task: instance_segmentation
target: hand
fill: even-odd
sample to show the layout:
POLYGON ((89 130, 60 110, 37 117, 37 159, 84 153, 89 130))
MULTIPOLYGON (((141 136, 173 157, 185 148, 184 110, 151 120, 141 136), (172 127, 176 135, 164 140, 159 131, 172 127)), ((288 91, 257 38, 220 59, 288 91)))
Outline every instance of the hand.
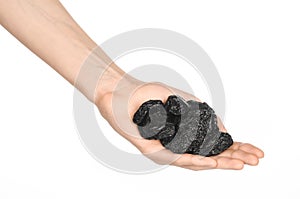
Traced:
MULTIPOLYGON (((148 140, 144 139, 140 136, 136 126, 132 121, 133 115, 142 103, 151 99, 158 99, 164 102, 166 101, 169 95, 177 95, 181 96, 186 100, 192 100, 201 101, 192 95, 185 92, 160 83, 145 83, 134 79, 130 77, 126 77, 124 81, 121 80, 113 92, 109 92, 96 99, 96 105, 103 116, 118 133, 138 148, 141 152, 143 154, 158 164, 169 164, 193 170, 218 169, 243 169, 244 164, 253 165, 257 165, 259 161, 264 155, 263 151, 252 145, 239 142, 235 142, 231 147, 217 156, 207 157, 189 154, 175 154, 163 147, 159 140, 148 140)), ((221 120, 218 117, 218 124, 220 131, 227 132, 221 120)))
MULTIPOLYGON (((0 12, 0 24, 3 26, 32 51, 40 57, 73 85, 75 85, 89 100, 94 101, 97 106, 104 117, 118 133, 135 145, 141 152, 156 162, 162 164, 171 164, 182 167, 196 170, 216 168, 241 169, 244 164, 256 165, 259 158, 263 157, 263 152, 259 149, 249 144, 234 143, 230 148, 218 156, 212 157, 204 157, 186 154, 181 155, 175 154, 167 150, 156 140, 145 140, 140 137, 136 125, 133 124, 132 117, 134 113, 142 103, 151 99, 158 99, 165 101, 169 95, 177 94, 183 97, 187 100, 191 99, 200 100, 193 96, 182 91, 157 83, 152 83, 146 84, 131 77, 126 77, 121 80, 116 88, 112 88, 120 77, 125 73, 114 64, 110 58, 99 48, 96 49, 97 45, 78 25, 67 12, 59 1, 36 1, 34 0, 22 1, 22 5, 18 0, 1 1, 0 12), (93 78, 98 78, 98 75, 103 73, 101 81, 100 80, 95 102, 94 99, 94 89, 93 78), (76 79, 80 73, 83 62, 92 65, 83 70, 83 78, 76 79), (28 32, 28 23, 31 27, 28 32)), ((222 131, 226 130, 219 119, 219 126, 222 131)))

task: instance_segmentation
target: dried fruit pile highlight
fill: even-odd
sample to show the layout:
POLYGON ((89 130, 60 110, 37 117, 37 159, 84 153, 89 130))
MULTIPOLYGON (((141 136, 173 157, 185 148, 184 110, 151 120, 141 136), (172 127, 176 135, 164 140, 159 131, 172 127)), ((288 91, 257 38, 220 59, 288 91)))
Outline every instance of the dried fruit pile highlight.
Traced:
POLYGON ((133 121, 138 127, 141 136, 146 139, 151 139, 160 140, 163 146, 175 153, 180 154, 186 153, 207 156, 217 155, 230 147, 234 143, 231 137, 228 133, 220 132, 217 123, 217 117, 214 111, 207 103, 203 103, 192 100, 186 101, 181 96, 171 95, 164 104, 161 100, 151 100, 144 102, 134 114, 133 121))

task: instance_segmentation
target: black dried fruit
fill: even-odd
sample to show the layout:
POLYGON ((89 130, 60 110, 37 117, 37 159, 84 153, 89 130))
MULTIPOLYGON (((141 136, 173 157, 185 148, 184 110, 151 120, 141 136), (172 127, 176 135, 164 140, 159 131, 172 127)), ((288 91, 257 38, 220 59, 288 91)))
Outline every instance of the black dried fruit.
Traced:
POLYGON ((138 128, 142 137, 148 139, 155 139, 155 135, 159 133, 165 126, 167 118, 167 114, 165 109, 164 108, 163 104, 158 101, 151 101, 151 103, 146 104, 144 109, 148 109, 145 111, 140 111, 141 115, 143 116, 143 120, 139 120, 139 116, 136 116, 137 121, 140 121, 140 126, 138 126, 138 128))
POLYGON ((158 140, 172 137, 174 137, 176 132, 175 131, 175 126, 171 123, 166 123, 166 124, 159 132, 155 137, 155 139, 160 139, 158 140))
POLYGON ((179 115, 183 114, 187 111, 188 107, 188 105, 186 101, 182 98, 180 96, 172 95, 170 96, 169 96, 165 104, 165 108, 167 112, 175 115, 179 115))
POLYGON ((210 156, 217 155, 221 153, 225 150, 229 148, 233 143, 232 137, 227 133, 221 132, 221 133, 214 146, 211 150, 206 156, 210 156))
POLYGON ((150 100, 142 104, 134 115, 133 122, 138 125, 138 130, 143 138, 160 140, 163 146, 173 152, 178 154, 187 153, 205 156, 211 156, 219 154, 230 147, 234 143, 231 137, 228 133, 220 132, 217 123, 217 117, 214 111, 207 103, 203 103, 191 100, 185 101, 181 96, 170 95, 164 105, 161 100, 150 100))
POLYGON ((133 122, 139 126, 145 126, 147 124, 149 117, 149 110, 153 105, 160 104, 163 106, 163 104, 161 100, 150 100, 142 104, 136 112, 133 117, 133 122))

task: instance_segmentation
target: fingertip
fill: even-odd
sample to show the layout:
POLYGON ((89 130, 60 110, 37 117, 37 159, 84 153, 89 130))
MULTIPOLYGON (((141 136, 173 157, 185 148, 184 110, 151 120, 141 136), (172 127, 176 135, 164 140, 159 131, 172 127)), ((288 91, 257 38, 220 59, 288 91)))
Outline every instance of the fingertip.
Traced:
POLYGON ((263 158, 264 156, 264 152, 259 148, 251 144, 247 143, 242 143, 239 148, 244 151, 250 153, 254 154, 255 155, 259 158, 263 158))
POLYGON ((259 151, 257 155, 259 159, 260 158, 264 158, 265 155, 263 151, 259 151))
POLYGON ((244 163, 239 163, 237 164, 236 164, 234 169, 237 170, 242 170, 244 167, 244 163))
POLYGON ((258 165, 259 161, 260 160, 256 157, 257 158, 253 158, 246 164, 253 166, 254 166, 258 165))
POLYGON ((244 161, 237 159, 233 159, 231 164, 232 168, 232 169, 237 170, 242 170, 243 169, 245 164, 244 161))
POLYGON ((258 165, 259 161, 259 159, 256 155, 252 155, 251 159, 250 157, 247 163, 249 165, 254 166, 258 165))

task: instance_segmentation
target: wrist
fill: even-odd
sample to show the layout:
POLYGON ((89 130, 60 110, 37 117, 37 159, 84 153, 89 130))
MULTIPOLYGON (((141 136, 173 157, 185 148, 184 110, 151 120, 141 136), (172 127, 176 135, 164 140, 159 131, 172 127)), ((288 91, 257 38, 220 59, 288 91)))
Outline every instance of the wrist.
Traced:
POLYGON ((78 72, 76 80, 74 83, 75 87, 92 102, 94 103, 100 98, 108 93, 112 92, 117 84, 123 76, 126 73, 118 67, 110 58, 109 56, 105 54, 103 50, 98 46, 90 53, 82 64, 78 72))
POLYGON ((115 63, 113 63, 105 69, 99 78, 97 84, 94 95, 94 102, 98 101, 106 95, 109 94, 113 93, 118 85, 118 84, 124 76, 125 74, 125 72, 120 69, 115 63))

